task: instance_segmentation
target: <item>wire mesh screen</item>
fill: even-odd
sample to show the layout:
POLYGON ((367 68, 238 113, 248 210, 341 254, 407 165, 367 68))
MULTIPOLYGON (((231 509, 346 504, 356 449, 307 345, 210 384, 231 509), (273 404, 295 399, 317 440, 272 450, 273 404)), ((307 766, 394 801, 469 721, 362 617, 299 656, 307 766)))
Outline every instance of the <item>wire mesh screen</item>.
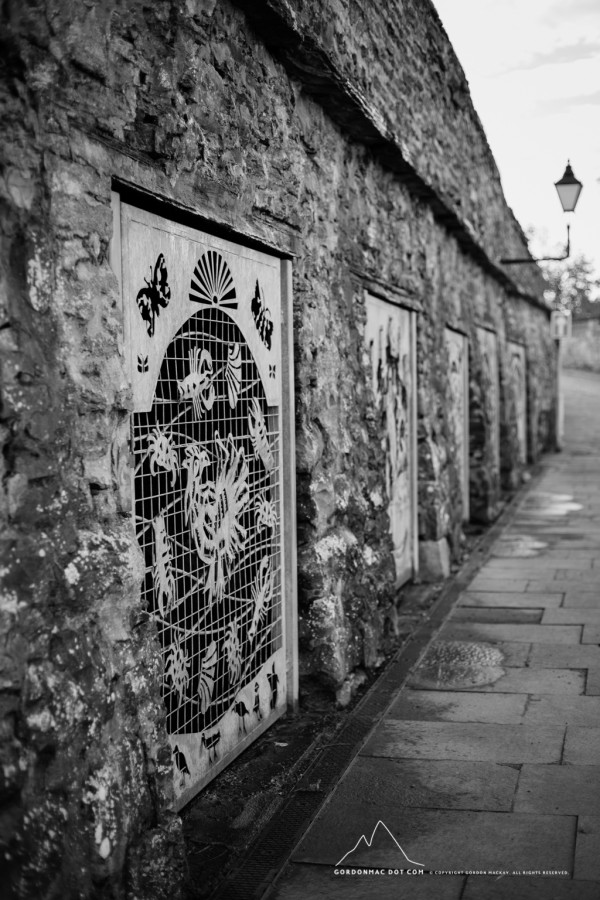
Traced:
MULTIPOLYGON (((285 662, 282 591, 279 409, 268 401, 264 381, 277 378, 277 366, 269 354, 273 323, 261 302, 260 284, 237 284, 222 254, 208 250, 197 259, 184 300, 192 314, 179 324, 159 360, 152 360, 154 330, 160 328, 159 309, 149 328, 147 316, 140 317, 147 333, 136 340, 139 379, 154 367, 156 378, 152 403, 132 416, 135 527, 145 566, 141 600, 155 621, 162 656, 163 672, 162 689, 175 766, 177 793, 189 796, 244 745, 285 704, 285 662), (252 330, 254 354, 263 347, 269 361, 260 371, 246 336, 252 330), (238 317, 238 300, 245 290, 251 315, 238 317)), ((155 266, 167 305, 178 302, 170 287, 169 253, 155 266)))

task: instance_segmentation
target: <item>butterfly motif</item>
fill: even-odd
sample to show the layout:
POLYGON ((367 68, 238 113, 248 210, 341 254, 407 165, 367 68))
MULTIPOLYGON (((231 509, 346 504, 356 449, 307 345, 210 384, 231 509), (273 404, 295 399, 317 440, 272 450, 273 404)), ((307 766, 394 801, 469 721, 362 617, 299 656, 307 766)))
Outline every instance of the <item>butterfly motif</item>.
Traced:
MULTIPOLYGON (((147 332, 149 337, 153 336, 155 328, 155 320, 160 312, 160 308, 164 308, 168 305, 171 295, 171 290, 167 280, 168 274, 164 256, 161 252, 158 257, 150 280, 144 278, 147 285, 138 292, 136 300, 142 318, 146 323, 147 332)), ((152 274, 152 265, 150 269, 152 274)))
POLYGON ((271 340, 273 329, 273 323, 270 309, 265 304, 261 294, 261 290, 257 278, 254 296, 251 302, 251 310, 255 323, 258 332, 262 341, 269 350, 271 349, 271 340))

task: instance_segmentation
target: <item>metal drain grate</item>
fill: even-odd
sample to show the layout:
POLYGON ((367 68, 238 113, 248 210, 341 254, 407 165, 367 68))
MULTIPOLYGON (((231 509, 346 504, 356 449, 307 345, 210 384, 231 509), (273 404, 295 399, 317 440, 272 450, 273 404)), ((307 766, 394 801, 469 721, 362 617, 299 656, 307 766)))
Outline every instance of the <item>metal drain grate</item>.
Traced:
POLYGON ((247 853, 213 896, 212 900, 258 900, 266 894, 298 843, 319 812, 326 799, 359 751, 367 736, 383 715, 401 687, 413 660, 414 650, 405 656, 403 647, 402 657, 393 660, 358 705, 335 737, 334 741, 322 749, 297 783, 294 793, 280 808, 252 845, 247 853), (407 666, 407 658, 412 661, 407 666))
POLYGON ((213 900, 249 900, 262 897, 289 856, 290 849, 294 847, 318 811, 325 797, 321 792, 300 791, 293 794, 290 798, 280 809, 252 846, 244 858, 213 896, 213 900))
POLYGON ((398 687, 398 670, 392 665, 392 678, 381 677, 376 690, 372 689, 363 702, 357 709, 352 717, 343 727, 332 743, 325 747, 299 781, 293 794, 278 811, 235 869, 213 896, 213 900, 249 900, 262 897, 288 859, 292 851, 318 813, 329 794, 356 755, 360 746, 388 705, 398 687))

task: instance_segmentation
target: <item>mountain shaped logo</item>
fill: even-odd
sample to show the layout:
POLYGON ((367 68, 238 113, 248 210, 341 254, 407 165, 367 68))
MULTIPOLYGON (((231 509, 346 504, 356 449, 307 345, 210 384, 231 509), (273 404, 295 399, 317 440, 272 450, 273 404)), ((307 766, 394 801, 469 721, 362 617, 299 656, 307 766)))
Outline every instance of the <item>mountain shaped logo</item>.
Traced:
POLYGON ((407 855, 392 833, 382 820, 378 820, 369 839, 363 833, 352 849, 347 852, 335 866, 347 865, 368 867, 375 865, 383 865, 387 867, 404 868, 406 863, 419 868, 424 868, 424 864, 411 860, 407 855))

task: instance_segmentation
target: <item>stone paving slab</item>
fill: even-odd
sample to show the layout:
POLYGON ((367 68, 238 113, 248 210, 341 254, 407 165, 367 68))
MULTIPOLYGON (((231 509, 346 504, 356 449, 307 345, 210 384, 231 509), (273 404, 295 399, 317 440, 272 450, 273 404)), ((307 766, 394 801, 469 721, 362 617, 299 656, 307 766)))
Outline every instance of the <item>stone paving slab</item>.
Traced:
POLYGON ((408 683, 412 687, 426 691, 447 692, 445 691, 511 694, 557 694, 584 695, 586 686, 586 671, 569 668, 529 667, 511 668, 478 666, 475 676, 472 670, 466 670, 463 675, 457 674, 449 681, 442 676, 439 682, 432 683, 419 677, 418 670, 408 683))
POLYGON ((517 573, 519 578, 521 572, 537 572, 549 569, 575 569, 579 572, 592 569, 592 556, 574 559, 546 550, 538 556, 515 559, 493 557, 487 561, 485 565, 480 571, 493 571, 497 569, 512 577, 512 573, 517 573))
POLYGON ((399 875, 369 876, 335 875, 333 866, 311 865, 291 862, 285 870, 273 893, 269 894, 269 900, 367 900, 445 900, 459 900, 465 880, 465 876, 439 876, 429 875, 417 876, 399 875))
MULTIPOLYGON (((361 751, 361 755, 380 756, 395 758, 471 760, 504 763, 558 763, 561 757, 565 726, 551 724, 537 725, 523 724, 515 725, 425 721, 404 722, 387 716, 375 730, 361 751)), ((560 699, 575 703, 585 699, 592 703, 596 698, 565 697, 560 699)))
POLYGON ((572 606, 580 608, 596 608, 600 607, 600 590, 592 591, 579 591, 568 590, 564 595, 563 606, 567 608, 572 606))
MULTIPOLYGON (((362 835, 370 839, 378 819, 383 821, 408 858, 421 863, 429 870, 508 869, 547 869, 571 871, 577 818, 568 816, 552 816, 452 810, 428 810, 406 809, 391 802, 370 815, 366 814, 364 804, 339 802, 335 796, 319 816, 292 856, 293 862, 308 862, 324 865, 335 865, 354 848, 362 835)), ((379 829, 371 848, 349 858, 365 860, 362 865, 389 865, 388 859, 398 857, 391 839, 378 841, 379 829)))
POLYGON ((463 809, 497 811, 510 811, 519 775, 519 771, 511 766, 484 762, 470 762, 449 760, 388 759, 384 758, 358 757, 337 790, 336 797, 339 802, 348 803, 359 802, 379 808, 388 805, 392 799, 398 806, 437 809, 463 809))
POLYGON ((581 640, 581 644, 600 644, 600 625, 592 624, 586 624, 583 628, 583 632, 581 640))
POLYGON ((600 586, 600 569, 592 569, 588 571, 565 569, 558 569, 554 580, 561 582, 567 582, 572 583, 596 585, 600 586))
POLYGON ((560 556, 567 559, 577 559, 588 560, 595 561, 593 560, 600 561, 600 546, 596 549, 589 548, 587 549, 566 549, 561 551, 560 556))
MULTIPOLYGON (((515 667, 523 666, 528 664, 530 644, 526 642, 504 641, 499 641, 489 645, 492 648, 499 651, 502 655, 502 660, 501 664, 504 666, 515 667)), ((481 641, 478 645, 482 646, 481 641)))
POLYGON ((563 754, 563 764, 577 766, 593 766, 600 764, 600 727, 583 727, 570 724, 567 729, 563 754))
POLYGON ((565 644, 579 644, 581 635, 581 626, 556 626, 464 623, 450 621, 439 632, 440 637, 446 639, 483 641, 490 642, 502 641, 515 642, 565 644))
MULTIPOLYGON (((477 575, 475 580, 501 582, 505 580, 512 582, 529 581, 545 581, 552 582, 557 579, 558 574, 572 570, 560 569, 549 561, 543 566, 531 567, 512 570, 504 570, 495 567, 493 568, 485 567, 481 569, 477 575)), ((557 585, 555 590, 560 591, 565 589, 562 585, 557 585)), ((590 568, 588 572, 592 573, 596 571, 590 568)), ((501 583, 497 589, 502 589, 501 583)))
POLYGON ((569 879, 549 876, 530 877, 518 876, 501 878, 486 876, 469 876, 461 900, 599 900, 598 885, 590 881, 574 881, 569 879))
POLYGON ((585 694, 589 696, 600 696, 600 667, 596 667, 592 668, 588 668, 586 681, 585 694))
POLYGON ((527 764, 522 766, 514 802, 515 812, 560 815, 600 815, 600 766, 586 766, 584 775, 580 765, 531 765, 527 764))
POLYGON ((566 592, 568 588, 572 587, 571 583, 561 582, 554 580, 549 580, 551 577, 551 572, 546 580, 530 579, 527 583, 526 590, 528 594, 543 594, 557 592, 566 592))
POLYGON ((458 607, 489 607, 512 608, 557 608, 561 606, 564 594, 560 592, 545 594, 537 594, 533 597, 527 593, 493 592, 479 592, 470 590, 461 594, 458 607))
POLYGON ((466 687, 462 690, 477 690, 483 692, 496 692, 514 694, 549 694, 580 695, 584 694, 586 683, 585 672, 573 669, 525 667, 521 668, 505 668, 505 674, 492 684, 471 688, 466 687))
MULTIPOLYGON (((525 532, 534 536, 555 535, 558 537, 563 537, 570 533, 577 538, 584 538, 585 536, 581 529, 581 523, 553 522, 548 519, 537 519, 530 516, 528 517, 518 517, 513 521, 513 526, 521 532, 525 532)), ((595 541, 595 535, 589 535, 588 540, 595 541)))
POLYGON ((414 690, 405 688, 390 709, 388 714, 391 718, 409 721, 451 721, 505 724, 521 724, 527 701, 527 695, 507 694, 482 695, 470 692, 414 690))
POLYGON ((454 610, 450 617, 452 621, 463 621, 501 624, 505 623, 538 624, 542 621, 543 609, 510 607, 508 608, 475 606, 465 608, 459 607, 454 610))
POLYGON ((479 591, 497 592, 500 588, 505 592, 521 593, 525 591, 528 581, 527 579, 507 579, 505 575, 498 573, 497 577, 485 576, 487 577, 476 577, 469 586, 471 590, 479 591))
POLYGON ((594 727, 600 722, 600 697, 586 696, 575 697, 555 695, 532 695, 530 699, 524 715, 524 722, 528 725, 552 726, 571 725, 594 727))
POLYGON ((586 608, 568 607, 570 608, 550 609, 543 610, 542 624, 558 625, 585 624, 596 624, 600 625, 600 608, 586 608))
MULTIPOLYGON (((578 819, 575 858, 575 877, 579 879, 600 882, 600 817, 584 815, 578 819)), ((596 883, 597 896, 600 897, 600 887, 596 883)))
MULTIPOLYGON (((527 665, 528 661, 530 644, 526 642, 502 641, 491 643, 483 641, 457 640, 449 640, 438 638, 431 645, 413 674, 421 673, 425 663, 435 657, 439 661, 441 656, 451 656, 455 662, 457 658, 467 660, 471 657, 480 660, 494 660, 493 665, 515 667, 527 665)), ((487 666, 493 662, 486 662, 487 666)))
MULTIPOLYGON (((573 551, 583 551, 598 554, 600 550, 600 542, 592 538, 587 538, 582 535, 569 535, 564 532, 558 532, 555 534, 556 540, 553 540, 553 549, 558 550, 573 551)), ((550 539, 551 535, 546 535, 546 539, 550 539)))
POLYGON ((591 666, 600 666, 600 648, 593 645, 561 645, 533 643, 529 655, 529 664, 533 667, 565 668, 572 669, 585 669, 591 666))
POLYGON ((579 571, 592 569, 592 557, 586 557, 574 559, 554 553, 550 551, 546 551, 538 557, 532 558, 490 558, 481 571, 486 571, 498 569, 506 574, 513 573, 519 573, 519 578, 522 571, 533 572, 561 569, 561 570, 574 569, 579 571))

